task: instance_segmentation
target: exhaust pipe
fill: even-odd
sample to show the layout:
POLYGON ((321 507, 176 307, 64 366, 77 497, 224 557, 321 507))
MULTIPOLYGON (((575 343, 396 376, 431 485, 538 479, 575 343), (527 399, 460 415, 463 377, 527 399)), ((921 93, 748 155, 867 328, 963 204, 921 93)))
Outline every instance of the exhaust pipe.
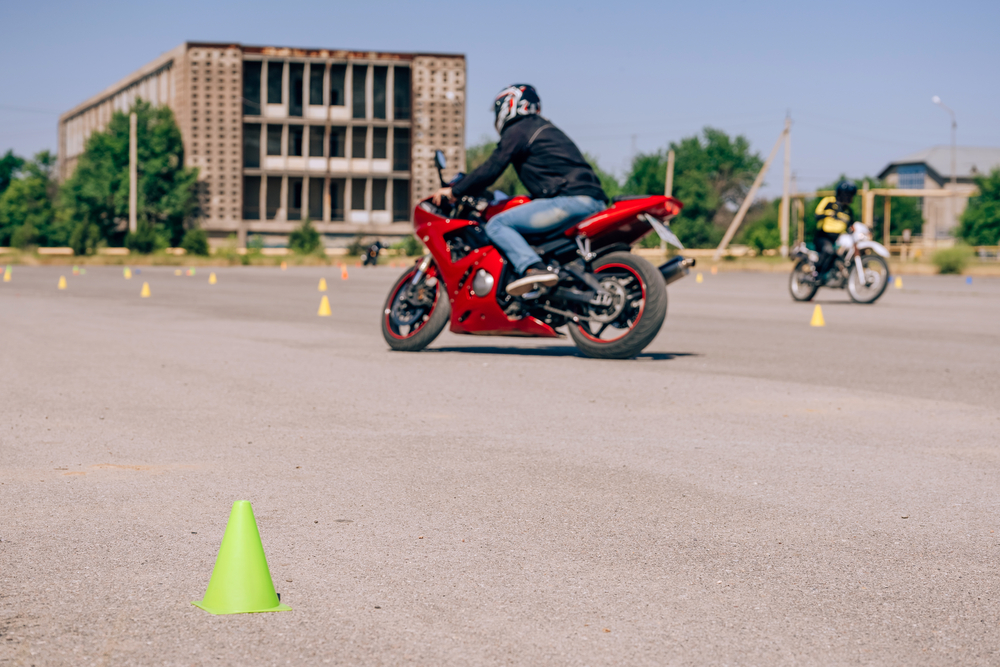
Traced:
POLYGON ((678 256, 671 259, 658 268, 663 277, 666 285, 668 285, 682 278, 688 274, 691 267, 695 266, 696 262, 695 258, 686 258, 678 256))

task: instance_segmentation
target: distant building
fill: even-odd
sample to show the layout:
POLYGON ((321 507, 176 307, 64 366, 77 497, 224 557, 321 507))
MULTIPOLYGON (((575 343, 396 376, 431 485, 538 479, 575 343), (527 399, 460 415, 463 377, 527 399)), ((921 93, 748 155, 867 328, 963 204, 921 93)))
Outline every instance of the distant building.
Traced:
POLYGON ((410 233, 413 204, 439 186, 433 159, 435 149, 445 150, 451 174, 464 168, 466 62, 463 55, 418 54, 244 46, 239 44, 186 42, 59 117, 59 168, 63 179, 73 171, 90 132, 105 129, 114 111, 127 111, 136 98, 172 108, 183 138, 186 165, 199 168, 202 225, 216 241, 235 232, 243 246, 249 234, 262 234, 269 245, 284 243, 284 237, 308 215, 322 234, 341 237, 341 243, 354 234, 393 235, 410 233))
POLYGON ((1000 148, 976 147, 956 147, 956 183, 951 183, 952 150, 950 146, 936 146, 892 162, 879 173, 878 177, 891 185, 901 189, 953 190, 957 193, 957 197, 923 197, 924 238, 929 240, 943 239, 951 237, 967 204, 969 195, 975 191, 974 177, 987 173, 1000 166, 1000 148))

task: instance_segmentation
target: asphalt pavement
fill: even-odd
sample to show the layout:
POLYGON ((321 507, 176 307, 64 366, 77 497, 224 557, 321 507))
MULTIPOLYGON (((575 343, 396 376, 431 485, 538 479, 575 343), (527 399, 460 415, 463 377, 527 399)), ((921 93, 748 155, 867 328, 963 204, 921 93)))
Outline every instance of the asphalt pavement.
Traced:
POLYGON ((90 267, 79 277, 64 267, 16 267, 0 289, 0 665, 857 665, 994 665, 1000 663, 1000 501, 1000 279, 908 276, 873 306, 852 305, 843 291, 820 291, 826 327, 809 327, 813 305, 792 302, 783 274, 703 273, 670 286, 667 323, 654 343, 634 361, 583 359, 569 341, 458 336, 446 332, 424 353, 391 353, 378 330, 383 298, 400 269, 351 267, 347 282, 336 268, 222 268, 179 277, 168 267, 147 267, 127 281, 118 267, 90 267), (190 604, 204 595, 232 502, 251 500, 274 582, 291 612, 214 617, 190 604), (317 318, 319 278, 328 280, 332 317, 317 318))

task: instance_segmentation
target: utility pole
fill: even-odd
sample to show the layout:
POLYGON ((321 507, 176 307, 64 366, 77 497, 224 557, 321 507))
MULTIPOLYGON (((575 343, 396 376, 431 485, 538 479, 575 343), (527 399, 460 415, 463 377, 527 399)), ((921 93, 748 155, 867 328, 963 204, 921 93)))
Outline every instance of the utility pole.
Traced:
MULTIPOLYGON (((935 95, 932 99, 933 103, 939 106, 947 112, 951 118, 951 179, 952 191, 954 192, 957 182, 956 149, 957 122, 955 112, 943 103, 940 97, 935 95)), ((954 222, 954 210, 953 197, 948 197, 948 206, 949 222, 954 222)))
POLYGON ((786 140, 790 127, 790 119, 786 119, 785 126, 763 166, 759 172, 750 189, 714 254, 712 259, 717 262, 735 234, 753 201, 756 194, 782 142, 786 140))
POLYGON ((133 111, 130 115, 129 156, 129 180, 130 184, 129 197, 129 231, 133 234, 137 232, 137 114, 133 111))
MULTIPOLYGON (((667 157, 667 165, 665 179, 665 197, 672 197, 673 181, 674 174, 675 154, 674 149, 669 149, 667 157)), ((665 254, 667 249, 666 243, 667 242, 661 239, 661 252, 665 254)))
POLYGON ((780 209, 780 253, 783 258, 788 256, 789 219, 790 207, 791 140, 790 133, 791 121, 790 116, 786 116, 785 131, 784 169, 783 184, 783 191, 780 209))
POLYGON ((675 153, 673 149, 669 149, 667 157, 667 167, 665 183, 665 196, 672 197, 675 157, 675 153))

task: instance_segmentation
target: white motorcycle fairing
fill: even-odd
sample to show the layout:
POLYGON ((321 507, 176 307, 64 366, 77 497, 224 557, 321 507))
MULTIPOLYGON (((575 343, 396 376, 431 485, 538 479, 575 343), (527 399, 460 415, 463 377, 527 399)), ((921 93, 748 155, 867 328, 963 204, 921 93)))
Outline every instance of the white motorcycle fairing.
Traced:
POLYGON ((857 251, 861 251, 868 248, 884 258, 889 259, 890 255, 889 251, 880 243, 868 240, 867 240, 857 242, 855 246, 857 251))

